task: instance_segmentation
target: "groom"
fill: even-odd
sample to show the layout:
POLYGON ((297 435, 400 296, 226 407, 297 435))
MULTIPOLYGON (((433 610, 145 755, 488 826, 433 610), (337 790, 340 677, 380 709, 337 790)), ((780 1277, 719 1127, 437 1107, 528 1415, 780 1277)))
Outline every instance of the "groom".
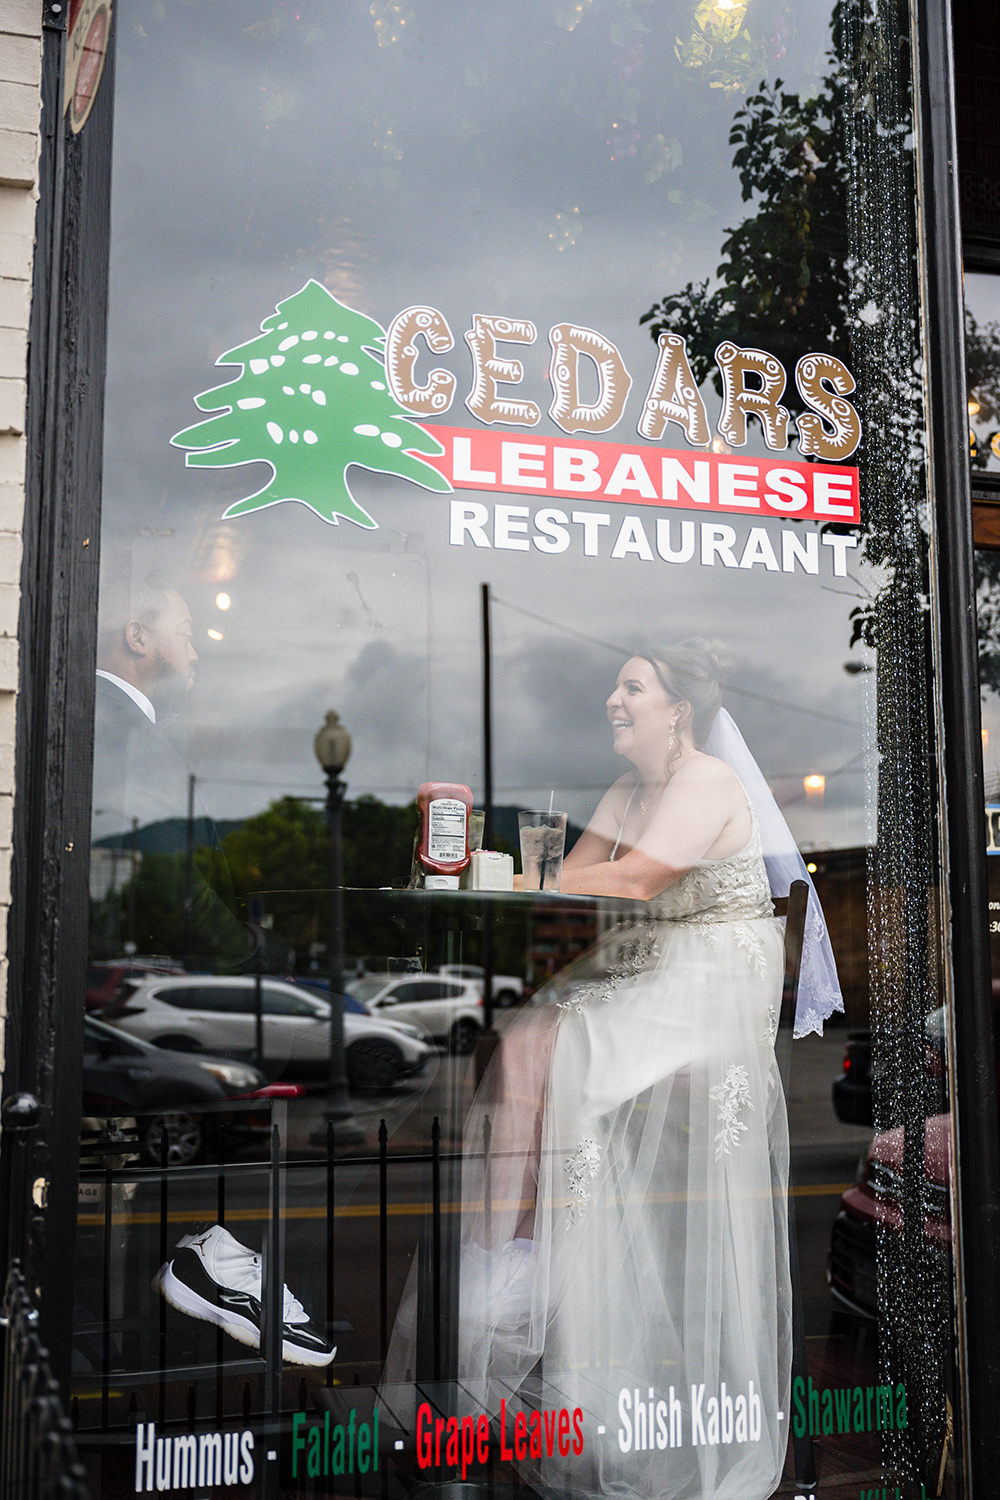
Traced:
POLYGON ((198 655, 193 643, 193 629, 190 611, 183 597, 151 576, 124 598, 122 590, 112 587, 112 600, 99 636, 98 696, 113 712, 130 712, 118 697, 119 693, 152 724, 157 723, 157 702, 163 713, 169 704, 181 701, 193 685, 198 655))
POLYGON ((191 615, 183 596, 151 577, 136 587, 114 582, 102 597, 102 620, 99 632, 95 705, 94 806, 95 837, 128 833, 133 826, 164 818, 185 816, 187 808, 187 777, 185 767, 162 733, 163 723, 172 720, 193 684, 198 655, 194 647, 191 615))
MULTIPOLYGON (((193 642, 192 616, 184 596, 151 574, 139 584, 113 579, 102 589, 96 682, 92 845, 133 848, 137 830, 155 824, 190 827, 189 770, 170 733, 194 683, 198 655, 193 642)), ((226 972, 243 971, 258 965, 270 973, 286 971, 290 952, 281 938, 242 924, 195 870, 189 870, 183 895, 176 890, 173 906, 164 903, 172 888, 169 879, 150 884, 150 907, 135 913, 143 930, 142 945, 200 968, 226 972)), ((200 815, 199 829, 209 821, 200 815)))

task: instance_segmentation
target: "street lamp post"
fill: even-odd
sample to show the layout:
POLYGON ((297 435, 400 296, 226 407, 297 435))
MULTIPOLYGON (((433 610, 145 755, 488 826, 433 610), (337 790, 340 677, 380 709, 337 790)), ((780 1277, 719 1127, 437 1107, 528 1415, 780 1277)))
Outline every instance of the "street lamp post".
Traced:
MULTIPOLYGON (((314 749, 326 779, 326 807, 329 837, 330 904, 329 915, 330 1045, 329 1069, 324 1117, 327 1125, 334 1125, 338 1142, 354 1144, 364 1140, 364 1133, 354 1119, 348 1095, 344 1043, 342 850, 341 821, 346 783, 341 777, 351 751, 351 739, 335 711, 330 710, 315 737, 314 749)), ((315 1144, 325 1145, 328 1137, 325 1127, 315 1132, 312 1139, 315 1144)))

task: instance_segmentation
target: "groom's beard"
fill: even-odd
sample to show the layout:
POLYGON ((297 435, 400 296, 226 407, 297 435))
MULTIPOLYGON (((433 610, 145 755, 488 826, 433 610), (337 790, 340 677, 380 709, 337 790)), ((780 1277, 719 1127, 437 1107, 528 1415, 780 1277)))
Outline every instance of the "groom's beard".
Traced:
POLYGON ((156 662, 158 671, 148 695, 155 708, 158 721, 175 719, 183 712, 189 701, 189 696, 195 682, 195 673, 193 668, 182 674, 173 669, 163 656, 157 653, 156 662))

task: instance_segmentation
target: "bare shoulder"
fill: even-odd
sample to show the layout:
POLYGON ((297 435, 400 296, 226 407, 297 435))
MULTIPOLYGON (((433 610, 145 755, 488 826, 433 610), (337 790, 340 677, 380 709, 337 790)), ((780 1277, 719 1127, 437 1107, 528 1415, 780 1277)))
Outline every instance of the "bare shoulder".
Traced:
POLYGON ((628 771, 611 784, 605 796, 624 802, 632 795, 637 784, 637 775, 635 771, 628 771))
POLYGON ((707 792, 720 797, 732 798, 741 802, 746 798, 741 782, 734 772, 724 761, 700 752, 683 763, 675 772, 671 782, 679 789, 686 788, 697 793, 707 792))
POLYGON ((586 828, 567 858, 569 865, 578 864, 582 861, 591 863, 606 859, 621 831, 629 798, 632 794, 635 784, 635 773, 626 773, 610 786, 601 799, 590 818, 586 828))
POLYGON ((616 826, 620 825, 630 798, 634 795, 636 784, 636 773, 627 771, 610 786, 602 798, 596 813, 608 814, 615 820, 616 826))

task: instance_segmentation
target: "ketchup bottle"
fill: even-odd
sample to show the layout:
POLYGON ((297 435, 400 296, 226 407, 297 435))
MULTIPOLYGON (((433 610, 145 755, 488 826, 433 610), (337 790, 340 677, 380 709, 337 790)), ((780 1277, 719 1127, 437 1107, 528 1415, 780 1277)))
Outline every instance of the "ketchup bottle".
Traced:
POLYGON ((419 789, 416 798, 420 819, 417 859, 425 877, 425 889, 458 889, 460 875, 470 862, 468 843, 468 817, 473 805, 473 794, 466 785, 445 783, 424 783, 419 789))

